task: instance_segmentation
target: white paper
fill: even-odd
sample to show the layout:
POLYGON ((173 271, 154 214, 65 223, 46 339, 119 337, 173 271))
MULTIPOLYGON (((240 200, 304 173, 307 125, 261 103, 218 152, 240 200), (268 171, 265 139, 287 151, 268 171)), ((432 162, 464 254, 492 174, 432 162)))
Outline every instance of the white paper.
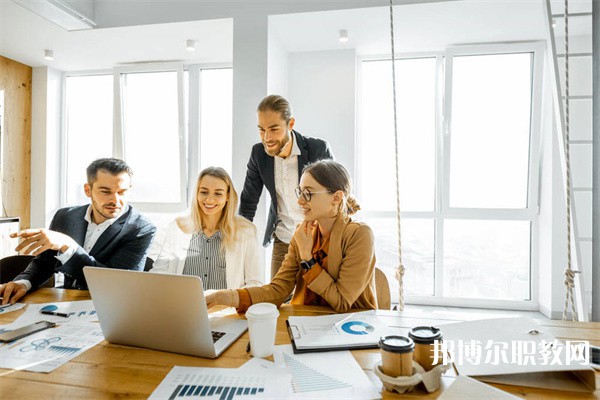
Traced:
POLYGON ((380 338, 388 333, 387 325, 377 317, 373 311, 319 316, 290 316, 288 320, 295 344, 298 349, 328 349, 368 346, 376 346, 380 338))
POLYGON ((560 343, 552 336, 547 328, 541 327, 531 318, 502 318, 471 321, 445 325, 441 327, 443 338, 449 347, 451 341, 454 348, 455 357, 454 364, 459 374, 470 376, 480 376, 539 372, 589 370, 585 360, 570 359, 564 343, 560 343), (552 343, 553 347, 548 346, 552 343))
POLYGON ((50 372, 82 353, 89 348, 104 340, 99 324, 95 323, 70 323, 47 329, 13 342, 0 346, 0 368, 16 369, 37 372, 50 372))
POLYGON ((6 307, 0 308, 0 314, 4 314, 15 311, 19 310, 25 307, 27 305, 24 303, 16 303, 6 307))
POLYGON ((275 363, 278 367, 286 367, 292 373, 292 387, 293 393, 290 398, 297 399, 329 399, 333 398, 348 399, 380 399, 381 395, 378 388, 374 386, 349 351, 343 351, 300 354, 294 354, 291 345, 281 345, 275 347, 274 357, 275 363))
POLYGON ((238 371, 243 371, 245 370, 252 371, 270 369, 275 367, 275 363, 261 358, 252 358, 238 368, 238 371))
POLYGON ((73 322, 85 322, 98 321, 98 317, 93 304, 92 300, 84 300, 82 301, 58 302, 34 304, 30 304, 25 312, 16 320, 11 324, 17 327, 26 325, 43 320, 63 324, 73 322), (69 317, 56 316, 39 313, 42 309, 52 311, 68 314, 69 317))
POLYGON ((457 376, 452 384, 447 388, 443 392, 438 398, 438 400, 459 400, 470 399, 503 400, 518 400, 520 398, 501 390, 486 384, 480 382, 474 379, 462 376, 457 376))
POLYGON ((187 399, 201 397, 207 399, 220 399, 224 398, 233 399, 286 399, 290 389, 290 375, 283 369, 248 371, 240 371, 239 369, 183 367, 175 366, 154 391, 149 398, 158 400, 169 399, 187 399))

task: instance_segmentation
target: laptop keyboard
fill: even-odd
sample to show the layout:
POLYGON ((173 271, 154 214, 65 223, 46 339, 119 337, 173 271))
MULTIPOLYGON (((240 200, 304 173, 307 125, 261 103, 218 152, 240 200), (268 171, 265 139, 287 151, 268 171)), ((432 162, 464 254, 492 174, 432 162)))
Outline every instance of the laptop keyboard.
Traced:
POLYGON ((212 333, 213 343, 217 342, 219 339, 225 335, 225 332, 215 331, 211 331, 212 333))

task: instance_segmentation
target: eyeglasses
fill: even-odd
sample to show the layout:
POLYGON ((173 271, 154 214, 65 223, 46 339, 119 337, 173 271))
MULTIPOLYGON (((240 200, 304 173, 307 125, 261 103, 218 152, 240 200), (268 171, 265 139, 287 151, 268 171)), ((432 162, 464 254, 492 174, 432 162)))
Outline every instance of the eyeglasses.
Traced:
POLYGON ((302 196, 302 197, 306 202, 310 202, 312 197, 312 195, 320 193, 331 193, 331 192, 327 190, 323 191, 314 191, 312 192, 307 189, 303 189, 299 187, 295 188, 295 193, 298 199, 302 196))

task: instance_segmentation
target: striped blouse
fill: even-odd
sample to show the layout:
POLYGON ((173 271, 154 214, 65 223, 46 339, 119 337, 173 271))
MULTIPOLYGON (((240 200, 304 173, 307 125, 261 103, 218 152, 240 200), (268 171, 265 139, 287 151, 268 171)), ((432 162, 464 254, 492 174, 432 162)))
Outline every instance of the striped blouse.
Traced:
POLYGON ((217 231, 214 235, 209 238, 202 231, 192 234, 182 274, 198 276, 202 279, 204 290, 211 289, 226 289, 226 264, 224 251, 220 250, 222 241, 221 232, 217 231))

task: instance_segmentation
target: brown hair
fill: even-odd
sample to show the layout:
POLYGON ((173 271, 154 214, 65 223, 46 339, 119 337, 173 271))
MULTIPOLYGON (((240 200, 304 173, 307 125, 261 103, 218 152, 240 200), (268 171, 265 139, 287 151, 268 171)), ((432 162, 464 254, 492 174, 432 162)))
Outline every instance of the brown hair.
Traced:
POLYGON ((340 204, 340 212, 346 217, 354 214, 360 210, 360 206, 354 197, 350 196, 351 188, 350 177, 348 171, 339 163, 335 161, 327 159, 318 161, 308 165, 303 169, 303 173, 309 173, 315 180, 329 191, 333 193, 339 190, 343 192, 343 198, 340 204))
POLYGON ((291 106, 287 100, 283 97, 278 95, 269 95, 262 100, 258 106, 257 112, 271 111, 279 113, 286 124, 293 118, 293 114, 291 106))

